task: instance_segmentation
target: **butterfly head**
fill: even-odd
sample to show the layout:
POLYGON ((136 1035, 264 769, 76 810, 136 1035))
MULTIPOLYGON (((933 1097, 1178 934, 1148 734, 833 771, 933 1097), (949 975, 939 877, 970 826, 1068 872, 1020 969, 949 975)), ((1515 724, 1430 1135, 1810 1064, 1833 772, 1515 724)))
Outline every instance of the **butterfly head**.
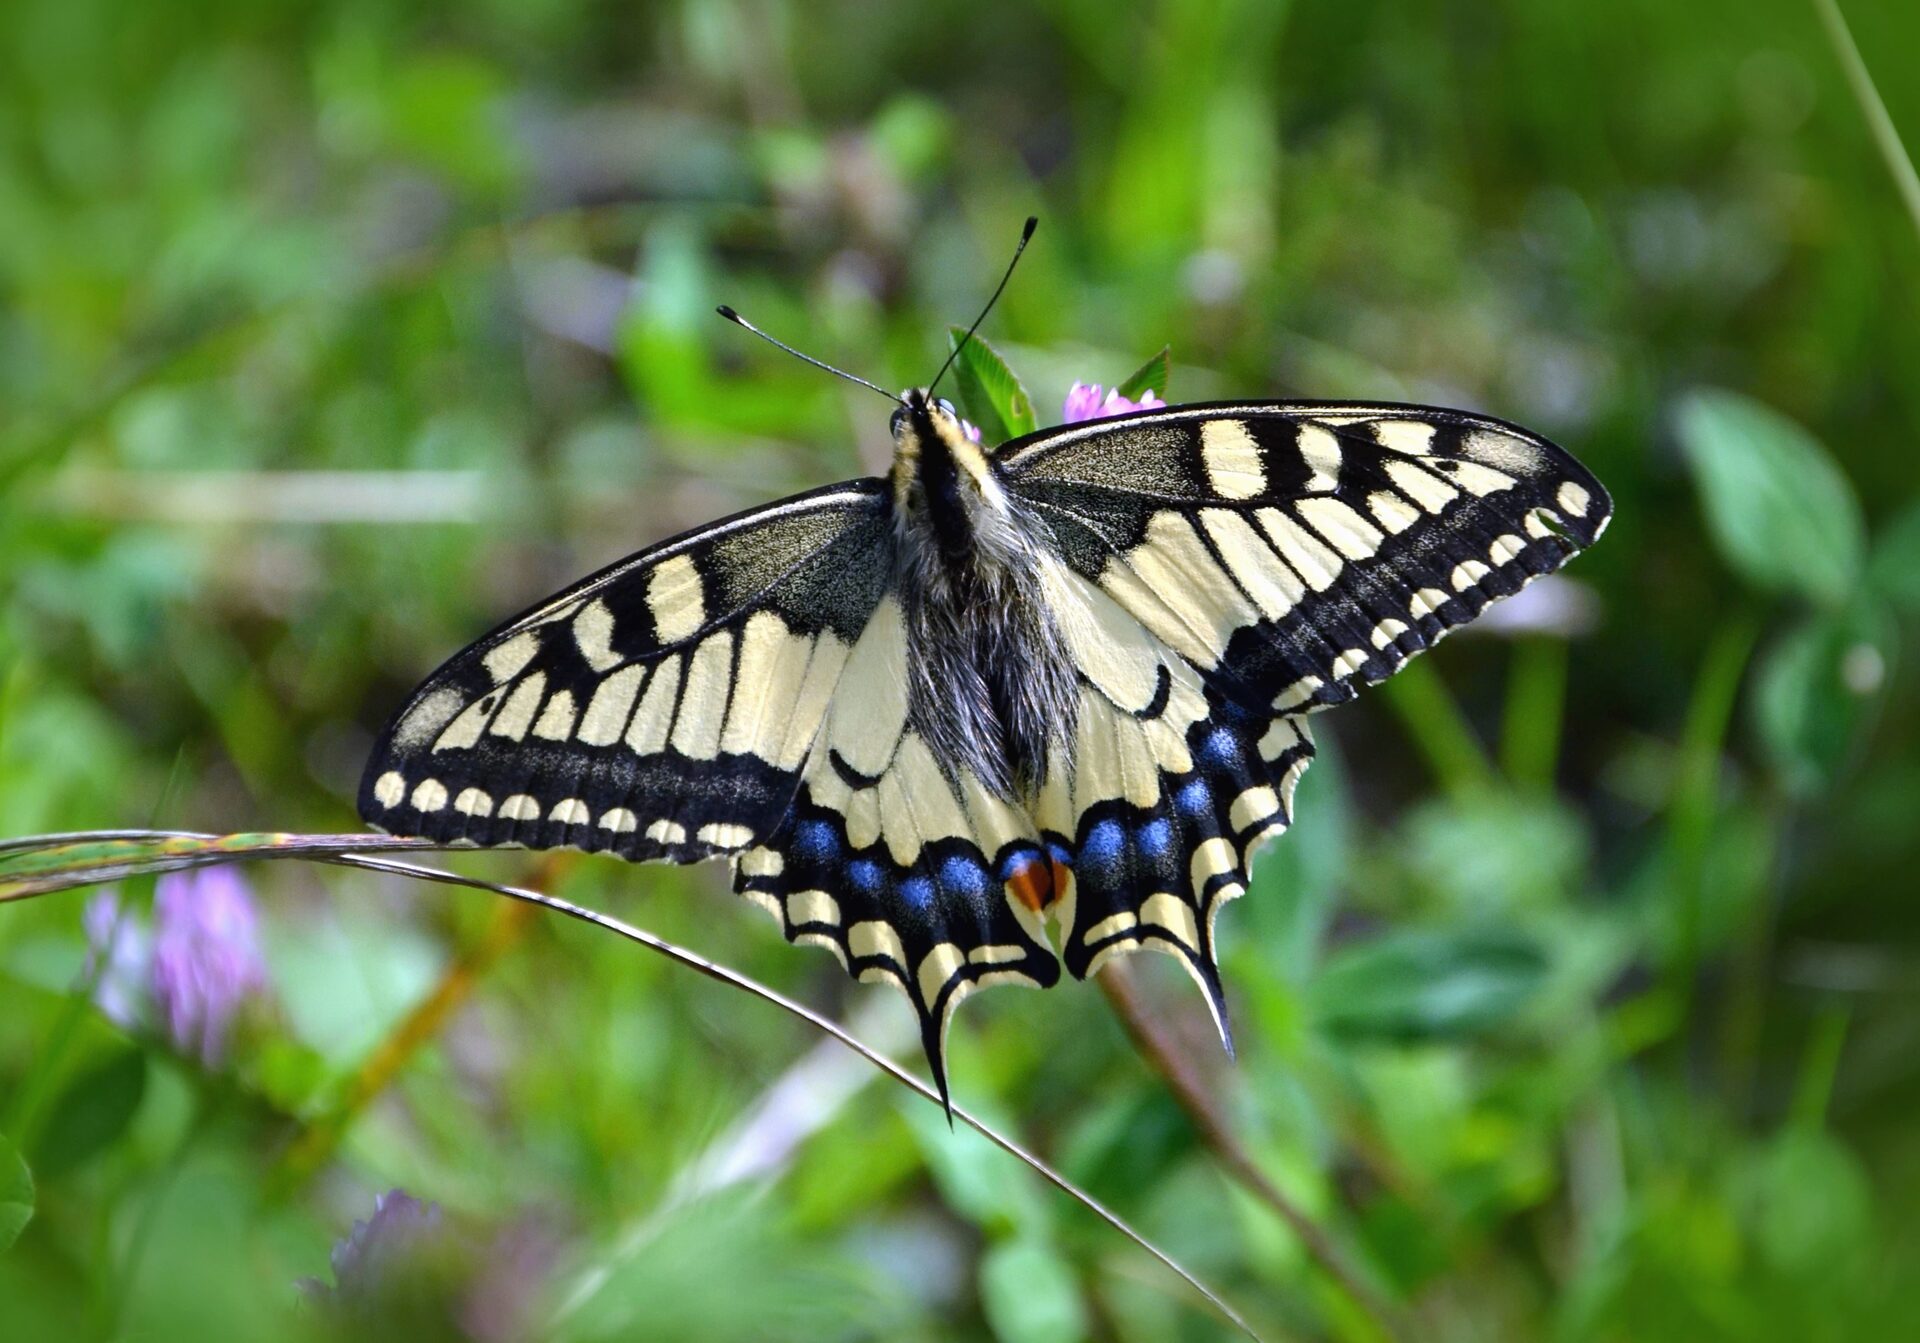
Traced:
POLYGON ((890 424, 896 450, 891 479, 898 516, 906 526, 923 523, 931 527, 943 550, 954 556, 969 552, 978 544, 980 533, 994 529, 1007 510, 1006 496, 984 447, 966 434, 953 403, 930 395, 925 388, 913 388, 903 392, 890 424))

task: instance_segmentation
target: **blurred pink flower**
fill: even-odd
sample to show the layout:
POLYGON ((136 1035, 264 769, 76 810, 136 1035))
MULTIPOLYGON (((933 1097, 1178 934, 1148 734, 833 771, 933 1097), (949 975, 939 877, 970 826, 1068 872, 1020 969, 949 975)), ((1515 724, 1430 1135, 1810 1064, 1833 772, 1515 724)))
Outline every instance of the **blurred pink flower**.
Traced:
POLYGON ((269 980, 250 891, 240 876, 231 867, 213 867, 160 877, 155 891, 151 991, 170 1038, 176 1047, 213 1067, 221 1063, 236 1014, 247 999, 265 991, 269 980))
POLYGON ((349 1234, 336 1242, 329 1257, 335 1283, 331 1290, 314 1281, 309 1291, 348 1307, 376 1300, 386 1293, 397 1273, 435 1248, 435 1243, 445 1235, 442 1212, 437 1204, 423 1203, 397 1188, 376 1196, 372 1217, 355 1221, 349 1234))
POLYGON ((1076 382, 1065 399, 1062 415, 1063 423, 1070 424, 1120 415, 1138 410, 1158 408, 1167 404, 1149 389, 1143 392, 1137 401, 1120 396, 1118 390, 1107 392, 1098 384, 1085 384, 1076 382))
POLYGON ((147 1023, 152 952, 152 935, 140 916, 124 908, 116 887, 97 892, 85 907, 82 923, 89 950, 83 975, 92 983, 92 999, 103 1015, 123 1029, 133 1030, 147 1023))
POLYGON ((350 1233, 336 1242, 330 1257, 333 1285, 308 1277, 297 1284, 307 1297, 344 1323, 377 1330, 377 1337, 458 1337, 474 1343, 508 1343, 537 1336, 536 1313, 561 1249, 554 1232, 538 1222, 524 1221, 481 1240, 451 1224, 437 1204, 424 1203, 397 1188, 376 1196, 372 1217, 355 1221, 350 1233))

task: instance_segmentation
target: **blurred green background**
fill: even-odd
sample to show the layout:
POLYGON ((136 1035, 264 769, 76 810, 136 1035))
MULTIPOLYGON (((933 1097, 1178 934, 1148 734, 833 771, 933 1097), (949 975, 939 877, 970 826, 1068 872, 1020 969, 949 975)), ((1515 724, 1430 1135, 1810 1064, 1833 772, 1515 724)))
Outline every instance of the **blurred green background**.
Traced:
MULTIPOLYGON (((1514 418, 1572 447, 1614 491, 1618 521, 1561 585, 1328 718, 1292 831, 1221 924, 1240 1063, 1219 1061, 1200 1000, 1168 961, 1134 967, 1149 1010, 1183 1039, 1252 1160, 1391 1308, 1364 1309, 1205 1143, 1091 985, 975 999, 953 1030, 955 1091, 1129 1217, 1279 1338, 1895 1338, 1920 1314, 1919 679, 1897 649, 1920 615, 1920 231, 1814 3, 1297 3, 586 3, 581 0, 14 0, 0 20, 0 835, 102 825, 343 831, 371 732, 441 657, 561 583, 690 523, 885 463, 885 407, 715 319, 715 302, 890 386, 922 380, 987 290, 1028 212, 1043 228, 988 330, 1051 420, 1072 380, 1114 382, 1170 342, 1174 400, 1287 395, 1435 400, 1514 418)), ((591 930, 372 875, 276 864, 247 869, 271 973, 216 1065, 93 1007, 80 893, 0 909, 0 1234, 33 1216, 0 1261, 0 1338, 305 1338, 340 1315, 295 1287, 389 1187, 438 1205, 457 1244, 388 1320, 481 1339, 1217 1339, 1225 1329, 1151 1261, 1017 1165, 771 1009, 591 930)), ((762 977, 913 1057, 907 1010, 725 893, 723 874, 505 854, 461 859, 465 871, 545 883, 762 977)), ((1897 126, 1920 139, 1920 7, 1858 2, 1851 17, 1897 126)), ((119 892, 137 922, 153 883, 119 892)))

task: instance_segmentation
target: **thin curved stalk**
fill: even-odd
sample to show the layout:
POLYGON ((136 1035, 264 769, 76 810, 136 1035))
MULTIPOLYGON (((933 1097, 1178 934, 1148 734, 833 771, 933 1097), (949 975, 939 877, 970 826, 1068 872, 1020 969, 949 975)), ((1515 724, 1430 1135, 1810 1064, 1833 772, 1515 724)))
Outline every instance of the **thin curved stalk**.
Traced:
MULTIPOLYGON (((433 843, 365 835, 292 835, 226 837, 187 831, 109 830, 34 837, 0 843, 0 853, 94 844, 243 841, 227 848, 157 855, 148 863, 135 862, 132 853, 101 864, 90 878, 69 867, 42 880, 14 881, 9 889, 0 874, 0 903, 115 879, 134 871, 174 870, 251 859, 303 859, 482 891, 549 910, 630 940, 684 967, 770 1003, 834 1039, 903 1086, 935 1104, 943 1104, 939 1091, 825 1016, 750 977, 617 918, 540 891, 470 877, 398 859, 366 854, 363 850, 441 849, 433 843)), ((1016 1158, 1175 1274, 1238 1330, 1258 1342, 1262 1336, 1219 1295, 1115 1213, 1034 1154, 956 1103, 949 1113, 1016 1158)))

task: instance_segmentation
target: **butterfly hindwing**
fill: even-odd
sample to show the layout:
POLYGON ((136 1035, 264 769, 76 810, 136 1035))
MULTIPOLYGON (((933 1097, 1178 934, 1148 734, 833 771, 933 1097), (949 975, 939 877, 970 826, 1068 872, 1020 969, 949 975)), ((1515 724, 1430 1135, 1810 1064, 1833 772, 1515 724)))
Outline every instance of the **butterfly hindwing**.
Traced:
POLYGON ((951 1012, 973 987, 1010 981, 1044 988, 1058 980, 1058 964, 1046 944, 1038 913, 1051 886, 1051 864, 1023 810, 986 789, 967 770, 941 766, 908 716, 906 633, 898 600, 883 598, 853 650, 805 765, 793 805, 782 827, 735 860, 735 888, 776 916, 789 940, 824 946, 862 981, 893 983, 915 1004, 929 1060, 944 1093, 943 1037, 951 1012))
POLYGON ((1115 597, 1056 558, 1042 563, 1040 592, 1078 670, 1081 686, 1073 740, 1050 769, 1034 810, 1045 840, 1067 856, 1072 872, 1054 912, 1063 934, 1063 960, 1077 978, 1092 974, 1114 954, 1145 948, 1175 954, 1203 988, 1224 1041, 1230 1037, 1215 960, 1214 920, 1221 906, 1245 891, 1254 851, 1290 824, 1293 791, 1313 752, 1303 719, 1251 709, 1129 613, 1115 597))
POLYGON ((889 581, 891 536, 877 482, 856 482, 792 498, 691 532, 622 561, 522 615, 449 660, 421 686, 387 729, 367 768, 359 798, 362 816, 385 830, 453 843, 607 850, 630 859, 688 860, 742 850, 778 826, 787 809, 847 658, 889 581))

